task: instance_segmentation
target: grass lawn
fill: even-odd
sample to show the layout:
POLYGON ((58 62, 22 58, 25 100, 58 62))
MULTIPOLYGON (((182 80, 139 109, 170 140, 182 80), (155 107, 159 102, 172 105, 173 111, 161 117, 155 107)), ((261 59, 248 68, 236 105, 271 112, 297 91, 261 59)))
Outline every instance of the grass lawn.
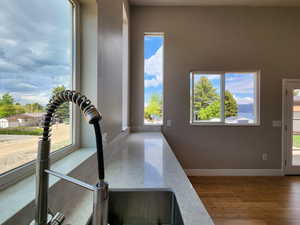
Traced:
POLYGON ((42 128, 34 127, 17 127, 15 128, 0 128, 0 134, 11 135, 41 135, 43 133, 43 129, 42 128))
POLYGON ((293 135, 293 146, 299 148, 300 148, 300 135, 293 135))

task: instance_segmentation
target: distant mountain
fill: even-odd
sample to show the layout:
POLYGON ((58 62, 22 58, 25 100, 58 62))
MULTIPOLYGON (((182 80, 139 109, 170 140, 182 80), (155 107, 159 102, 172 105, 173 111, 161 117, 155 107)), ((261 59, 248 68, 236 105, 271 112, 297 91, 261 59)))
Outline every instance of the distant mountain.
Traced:
POLYGON ((252 104, 240 104, 239 106, 238 104, 239 112, 242 113, 252 113, 254 110, 254 105, 252 104))

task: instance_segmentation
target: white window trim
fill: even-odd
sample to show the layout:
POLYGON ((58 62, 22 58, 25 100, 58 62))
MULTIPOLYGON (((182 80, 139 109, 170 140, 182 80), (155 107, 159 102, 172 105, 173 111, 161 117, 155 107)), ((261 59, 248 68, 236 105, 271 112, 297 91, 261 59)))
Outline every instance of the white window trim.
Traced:
POLYGON ((122 131, 125 131, 129 126, 129 103, 130 99, 129 98, 129 27, 127 9, 124 2, 123 2, 122 7, 123 12, 122 37, 122 52, 123 50, 122 59, 122 131))
POLYGON ((190 72, 189 80, 190 90, 190 125, 201 126, 234 126, 238 127, 242 126, 243 127, 260 126, 260 70, 254 70, 232 71, 233 70, 225 71, 203 71, 195 70, 190 72), (237 73, 241 74, 254 73, 256 74, 255 84, 254 85, 255 103, 254 105, 256 114, 256 123, 246 124, 225 123, 224 112, 225 107, 224 103, 225 99, 224 100, 225 86, 225 74, 227 73, 237 73), (221 122, 214 122, 208 121, 204 122, 196 121, 193 120, 193 113, 194 93, 194 74, 214 74, 221 75, 221 122))
MULTIPOLYGON (((73 8, 72 15, 73 20, 72 23, 72 43, 73 47, 72 56, 72 88, 75 90, 80 90, 80 54, 80 49, 79 34, 80 36, 79 27, 79 3, 75 0, 67 0, 72 4, 73 8)), ((54 152, 50 153, 51 164, 59 160, 72 152, 76 150, 80 147, 80 140, 79 136, 80 122, 79 118, 80 114, 79 108, 73 105, 72 110, 72 144, 68 146, 62 148, 54 152)), ((31 175, 35 172, 35 160, 33 160, 20 166, 6 172, 0 175, 0 191, 31 175)))
MULTIPOLYGON (((144 120, 145 111, 144 113, 145 107, 145 96, 144 98, 145 90, 145 67, 144 69, 145 63, 143 63, 143 70, 144 68, 143 77, 143 108, 142 112, 143 114, 142 119, 143 119, 142 123, 144 127, 162 127, 164 124, 164 110, 165 112, 164 104, 165 100, 164 89, 164 77, 165 69, 164 65, 165 59, 165 53, 164 55, 165 49, 165 33, 163 32, 145 32, 143 38, 145 38, 145 36, 162 36, 163 38, 163 43, 162 56, 163 60, 162 65, 162 122, 159 124, 155 124, 145 123, 145 118, 144 120)), ((143 46, 145 47, 144 44, 143 46)), ((144 53, 143 56, 144 58, 144 53)), ((144 42, 144 39, 143 40, 144 42)), ((144 51, 144 48, 143 49, 144 51)))

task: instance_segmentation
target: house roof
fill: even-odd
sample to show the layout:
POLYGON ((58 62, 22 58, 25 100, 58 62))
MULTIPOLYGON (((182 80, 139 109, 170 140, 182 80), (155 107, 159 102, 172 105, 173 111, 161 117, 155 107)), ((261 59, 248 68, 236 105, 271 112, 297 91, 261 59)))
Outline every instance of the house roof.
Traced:
POLYGON ((43 112, 36 112, 34 113, 26 113, 22 114, 25 115, 36 118, 40 118, 43 117, 45 113, 43 112))
POLYGON ((19 119, 34 119, 43 117, 44 113, 26 113, 22 114, 19 114, 4 118, 1 119, 5 119, 9 121, 17 121, 19 119))
POLYGON ((300 105, 297 105, 293 107, 293 111, 296 112, 300 112, 300 105))
POLYGON ((21 114, 17 114, 19 115, 16 115, 4 118, 5 119, 7 119, 9 121, 15 121, 19 119, 32 119, 33 117, 27 115, 21 114))

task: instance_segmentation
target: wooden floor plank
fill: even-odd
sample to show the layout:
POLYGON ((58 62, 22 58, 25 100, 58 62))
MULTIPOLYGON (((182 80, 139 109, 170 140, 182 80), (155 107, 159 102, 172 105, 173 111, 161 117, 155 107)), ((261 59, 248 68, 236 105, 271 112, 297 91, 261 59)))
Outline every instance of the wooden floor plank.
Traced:
POLYGON ((300 225, 300 176, 292 176, 290 177, 189 177, 190 180, 214 221, 216 225, 300 225))
POLYGON ((215 222, 215 225, 268 225, 265 221, 261 220, 257 220, 251 219, 247 220, 235 219, 228 219, 230 220, 222 219, 217 219, 213 222, 215 222))

